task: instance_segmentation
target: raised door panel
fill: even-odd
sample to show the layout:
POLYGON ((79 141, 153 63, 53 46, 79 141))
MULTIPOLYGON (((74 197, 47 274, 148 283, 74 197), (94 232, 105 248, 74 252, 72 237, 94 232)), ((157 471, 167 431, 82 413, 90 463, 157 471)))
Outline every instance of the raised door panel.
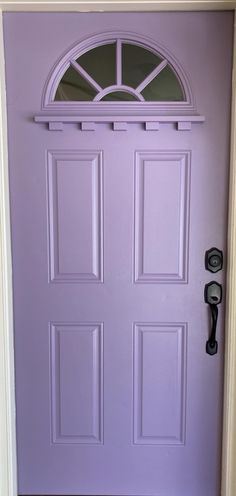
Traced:
POLYGON ((48 206, 49 228, 49 264, 50 280, 54 282, 103 282, 103 203, 102 180, 102 153, 90 151, 56 151, 48 153, 48 206))
POLYGON ((189 205, 189 178, 190 156, 189 152, 170 151, 166 152, 160 151, 145 151, 136 153, 135 168, 135 279, 136 283, 182 283, 187 282, 188 272, 188 227, 189 205))
POLYGON ((167 324, 142 323, 134 325, 134 443, 152 445, 177 445, 184 444, 185 438, 185 410, 186 368, 186 324, 167 324))
POLYGON ((50 324, 51 344, 51 388, 52 422, 52 443, 81 444, 102 444, 103 431, 103 334, 103 327, 102 323, 94 324, 50 324))

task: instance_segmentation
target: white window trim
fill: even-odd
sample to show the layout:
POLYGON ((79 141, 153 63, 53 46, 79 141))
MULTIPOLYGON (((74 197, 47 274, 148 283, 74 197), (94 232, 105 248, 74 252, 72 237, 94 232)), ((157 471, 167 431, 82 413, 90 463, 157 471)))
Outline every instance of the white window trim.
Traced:
MULTIPOLYGON (((77 0, 70 1, 64 0, 37 0, 13 1, 5 0, 0 2, 0 496, 17 496, 16 444, 14 379, 13 315, 11 250, 10 229, 8 168, 7 127, 4 61, 2 11, 61 11, 65 12, 72 11, 172 11, 217 10, 236 9, 236 4, 235 0, 134 0, 106 0, 102 2, 98 0, 81 1, 77 0)), ((225 369, 223 444, 222 463, 222 485, 221 496, 235 496, 236 492, 236 23, 234 27, 233 82, 232 105, 231 140, 230 194, 229 205, 228 241, 227 307, 226 312, 226 336, 225 369)))

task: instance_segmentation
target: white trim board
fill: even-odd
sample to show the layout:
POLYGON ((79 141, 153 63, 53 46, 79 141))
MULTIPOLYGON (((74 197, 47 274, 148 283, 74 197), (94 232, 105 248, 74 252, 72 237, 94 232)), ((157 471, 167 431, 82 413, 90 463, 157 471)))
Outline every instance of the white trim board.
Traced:
POLYGON ((2 22, 2 14, 0 11, 0 123, 0 396, 1 400, 0 415, 0 496, 16 496, 16 446, 15 423, 14 372, 13 326, 12 277, 10 231, 9 196, 8 167, 7 136, 6 98, 5 91, 4 54, 2 22))
MULTIPOLYGON (((212 0, 194 0, 190 1, 168 0, 153 0, 149 1, 133 0, 106 0, 102 2, 95 0, 88 1, 46 0, 37 1, 29 0, 21 1, 17 0, 13 1, 5 0, 0 3, 0 399, 1 403, 0 410, 0 496, 17 496, 16 451, 14 380, 13 316, 12 287, 11 247, 10 232, 9 197, 7 137, 4 54, 2 16, 2 11, 39 11, 43 12, 60 11, 144 11, 219 10, 236 9, 236 1, 212 0)), ((231 140, 230 196, 229 201, 228 245, 228 266, 227 289, 225 370, 224 409, 224 422, 222 464, 222 485, 221 496, 236 496, 236 490, 236 24, 233 32, 235 33, 233 63, 234 68, 233 78, 231 140)))
POLYGON ((34 11, 57 12, 61 11, 66 12, 81 12, 104 11, 108 12, 117 11, 164 11, 205 10, 234 10, 236 7, 236 0, 152 0, 82 0, 69 0, 68 2, 65 0, 57 1, 59 0, 34 0, 36 1, 28 0, 4 0, 0 1, 0 9, 3 11, 34 11))
POLYGON ((236 13, 235 11, 234 30, 233 64, 232 83, 231 129, 231 157, 229 187, 229 207, 228 230, 228 255, 226 312, 226 320, 225 331, 226 337, 225 360, 224 408, 223 421, 223 439, 222 462, 222 496, 236 496, 236 303, 236 206, 236 13))

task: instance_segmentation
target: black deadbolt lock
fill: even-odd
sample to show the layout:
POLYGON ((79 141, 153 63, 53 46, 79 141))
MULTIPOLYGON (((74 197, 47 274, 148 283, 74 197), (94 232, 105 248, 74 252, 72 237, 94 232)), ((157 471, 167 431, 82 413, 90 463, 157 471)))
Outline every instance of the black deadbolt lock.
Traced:
POLYGON ((214 247, 206 251, 205 256, 205 266, 206 270, 211 271, 209 272, 215 273, 223 269, 223 252, 217 248, 214 247))

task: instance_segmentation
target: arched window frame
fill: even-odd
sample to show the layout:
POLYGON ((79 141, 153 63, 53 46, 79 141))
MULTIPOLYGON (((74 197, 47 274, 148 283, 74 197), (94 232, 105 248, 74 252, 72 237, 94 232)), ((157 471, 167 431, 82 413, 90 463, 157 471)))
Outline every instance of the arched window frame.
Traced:
POLYGON ((202 122, 206 119, 197 113, 194 97, 188 77, 178 61, 167 49, 151 39, 136 33, 116 31, 111 31, 87 38, 81 41, 68 50, 55 64, 46 82, 42 97, 41 110, 41 114, 35 116, 35 122, 48 122, 51 129, 60 129, 60 124, 68 122, 85 122, 89 121, 98 122, 114 122, 118 121, 135 122, 177 122, 177 129, 191 129, 191 122, 202 122), (182 87, 185 97, 185 101, 165 101, 97 101, 96 99, 92 101, 54 101, 55 94, 60 81, 72 62, 70 61, 75 61, 86 52, 100 45, 110 43, 116 43, 117 40, 142 46, 163 59, 172 67, 182 87))

